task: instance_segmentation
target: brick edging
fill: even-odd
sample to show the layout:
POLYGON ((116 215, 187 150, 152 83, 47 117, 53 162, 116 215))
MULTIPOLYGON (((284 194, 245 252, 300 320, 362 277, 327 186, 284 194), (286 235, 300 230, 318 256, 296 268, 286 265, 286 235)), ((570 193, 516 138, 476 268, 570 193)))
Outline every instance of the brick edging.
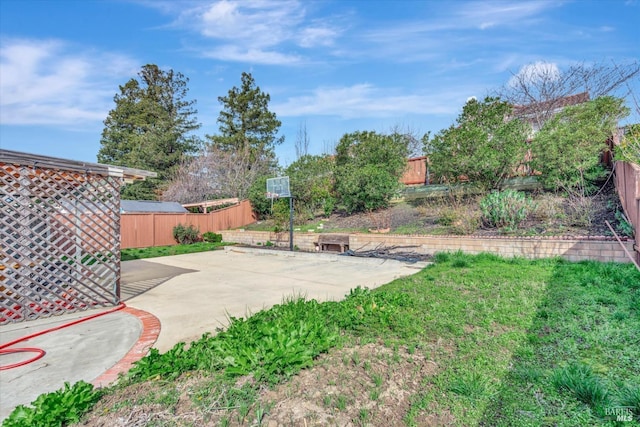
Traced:
POLYGON ((144 357, 157 339, 161 329, 161 325, 159 319, 151 313, 127 306, 121 311, 130 314, 138 318, 142 324, 142 331, 137 341, 122 359, 109 369, 91 382, 96 387, 100 387, 107 386, 117 380, 119 375, 128 371, 134 363, 144 357))

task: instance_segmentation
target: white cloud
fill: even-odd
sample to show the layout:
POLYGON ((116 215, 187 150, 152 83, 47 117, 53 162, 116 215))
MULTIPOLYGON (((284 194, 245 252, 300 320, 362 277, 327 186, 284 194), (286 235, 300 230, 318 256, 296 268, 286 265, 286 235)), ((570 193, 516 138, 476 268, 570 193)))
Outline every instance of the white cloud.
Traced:
POLYGON ((131 59, 118 55, 89 52, 79 52, 61 41, 53 40, 18 39, 1 39, 0 48, 0 125, 19 125, 38 124, 82 126, 88 122, 97 123, 105 118, 119 83, 113 80, 127 76, 131 77, 135 71, 135 65, 131 59))
POLYGON ((212 4, 196 16, 201 33, 207 37, 218 39, 234 41, 242 40, 250 43, 254 46, 274 46, 291 37, 291 32, 295 26, 302 18, 300 5, 296 2, 277 2, 273 3, 262 1, 232 2, 224 0, 212 4))
POLYGON ((332 45, 342 31, 327 21, 310 20, 309 15, 303 3, 297 0, 280 1, 258 0, 250 0, 239 2, 227 0, 221 0, 202 6, 202 5, 182 11, 175 25, 188 28, 194 28, 204 37, 221 43, 205 50, 208 57, 230 61, 288 65, 302 61, 302 54, 295 51, 295 47, 305 49, 332 45))
POLYGON ((301 62, 302 58, 296 55, 289 55, 277 52, 258 49, 248 49, 244 50, 239 47, 230 45, 226 45, 219 48, 210 50, 203 53, 202 56, 226 61, 243 62, 276 65, 292 65, 301 62))
POLYGON ((297 38, 297 43, 302 47, 309 48, 317 46, 329 46, 333 45, 337 34, 333 28, 317 26, 319 27, 309 27, 301 30, 297 38))
POLYGON ((514 2, 500 1, 478 1, 464 4, 456 14, 459 19, 458 24, 464 27, 468 27, 477 28, 483 30, 494 27, 501 26, 521 26, 525 20, 535 17, 547 9, 554 7, 558 7, 563 2, 521 1, 514 2))
POLYGON ((544 81, 554 81, 560 78, 560 71, 557 64, 542 61, 539 61, 523 66, 516 75, 512 76, 508 83, 512 87, 517 85, 518 82, 523 82, 534 83, 544 81))
POLYGON ((457 88, 455 92, 423 94, 407 94, 399 93, 395 90, 377 88, 369 84, 358 84, 353 86, 339 87, 324 87, 318 88, 305 95, 290 97, 286 102, 279 104, 274 104, 272 108, 279 116, 288 117, 315 115, 336 116, 347 119, 356 118, 378 118, 393 117, 410 114, 451 114, 457 112, 469 92, 469 88, 457 88))

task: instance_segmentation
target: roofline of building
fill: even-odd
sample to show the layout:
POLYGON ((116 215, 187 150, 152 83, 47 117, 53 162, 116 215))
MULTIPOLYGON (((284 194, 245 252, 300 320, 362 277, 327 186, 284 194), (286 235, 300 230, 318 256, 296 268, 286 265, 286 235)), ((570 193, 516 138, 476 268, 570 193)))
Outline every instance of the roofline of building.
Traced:
POLYGON ((122 178, 127 181, 143 180, 147 178, 153 178, 157 177, 157 172, 112 165, 86 162, 54 157, 14 151, 10 150, 0 149, 0 162, 37 167, 43 167, 97 174, 108 176, 114 176, 122 178))

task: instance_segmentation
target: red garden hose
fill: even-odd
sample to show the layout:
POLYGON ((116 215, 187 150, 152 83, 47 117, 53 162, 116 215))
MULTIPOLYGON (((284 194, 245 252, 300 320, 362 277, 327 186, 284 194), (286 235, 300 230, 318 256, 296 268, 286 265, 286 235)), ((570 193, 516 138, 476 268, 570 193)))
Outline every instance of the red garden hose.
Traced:
POLYGON ((0 366, 0 371, 11 369, 31 363, 43 357, 47 353, 43 350, 38 348, 14 348, 10 349, 6 348, 18 343, 58 330, 72 326, 125 308, 126 304, 122 301, 119 305, 110 310, 85 317, 57 326, 34 333, 0 345, 0 355, 4 354, 21 353, 38 353, 30 359, 12 364, 0 366))

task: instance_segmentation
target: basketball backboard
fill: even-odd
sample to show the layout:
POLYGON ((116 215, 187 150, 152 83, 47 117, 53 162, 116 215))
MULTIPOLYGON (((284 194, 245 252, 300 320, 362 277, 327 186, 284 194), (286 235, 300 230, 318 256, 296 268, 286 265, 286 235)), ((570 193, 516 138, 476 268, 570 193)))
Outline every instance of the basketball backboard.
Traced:
POLYGON ((282 198, 291 197, 290 191, 289 180, 289 176, 284 176, 286 177, 268 178, 266 184, 267 198, 282 198))

